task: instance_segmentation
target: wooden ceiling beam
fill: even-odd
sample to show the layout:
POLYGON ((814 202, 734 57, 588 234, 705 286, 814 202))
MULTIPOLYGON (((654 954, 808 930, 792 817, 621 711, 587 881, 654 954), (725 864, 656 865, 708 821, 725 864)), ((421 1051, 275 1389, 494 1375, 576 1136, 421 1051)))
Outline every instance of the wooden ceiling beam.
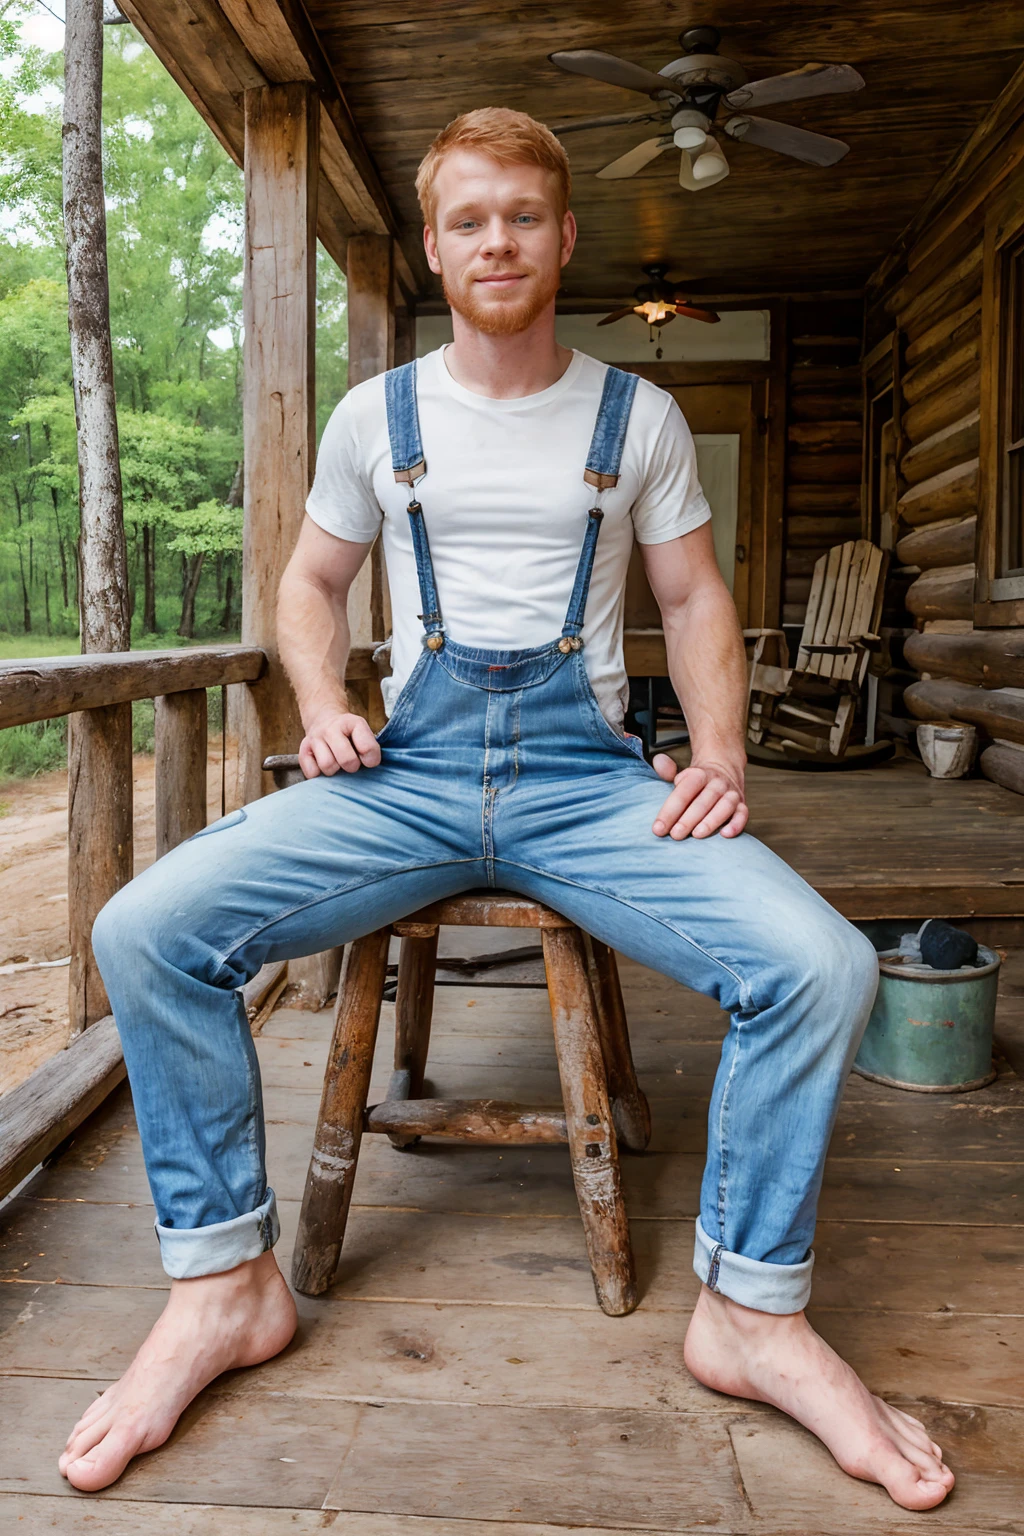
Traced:
POLYGON ((408 297, 415 298, 427 285, 428 273, 417 233, 402 230, 318 36, 301 0, 221 0, 222 10, 252 58, 271 81, 306 80, 315 83, 321 102, 321 163, 351 221, 353 233, 390 234, 395 241, 396 274, 408 297))
MULTIPOLYGON (((277 0, 227 0, 223 8, 213 0, 126 0, 122 10, 156 54, 237 165, 244 164, 244 90, 299 79, 316 84, 321 103, 320 122, 321 158, 318 237, 332 258, 344 271, 348 238, 361 231, 392 234, 396 239, 396 272, 407 295, 413 299, 427 284, 427 271, 422 254, 417 272, 399 242, 397 220, 328 66, 316 68, 317 41, 304 11, 293 19, 301 37, 297 38, 277 0)), ((406 245, 419 253, 419 238, 406 231, 406 245)))

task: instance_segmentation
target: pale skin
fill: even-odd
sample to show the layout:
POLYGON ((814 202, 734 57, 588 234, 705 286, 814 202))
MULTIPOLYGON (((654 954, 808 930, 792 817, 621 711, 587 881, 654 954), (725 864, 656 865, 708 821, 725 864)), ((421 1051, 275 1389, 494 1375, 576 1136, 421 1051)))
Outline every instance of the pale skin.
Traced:
MULTIPOLYGON (((544 390, 560 378, 572 356, 555 341, 554 293, 577 236, 573 217, 558 207, 551 178, 537 166, 500 166, 485 155, 456 149, 445 159, 436 178, 436 210, 424 236, 427 259, 453 299, 454 340, 445 363, 461 385, 489 398, 518 398, 544 390), (509 309, 530 315, 528 325, 508 326, 509 309)), ((700 1382, 723 1393, 773 1404, 817 1434, 846 1473, 884 1486, 899 1505, 920 1511, 941 1503, 955 1481, 922 1423, 873 1396, 799 1313, 780 1316, 758 1312, 702 1287, 685 1341, 685 1364, 700 1382)), ((294 1302, 271 1252, 224 1274, 172 1283, 169 1304, 125 1376, 93 1404, 70 1435, 59 1468, 77 1489, 99 1489, 115 1481, 133 1455, 161 1446, 189 1401, 222 1371, 265 1361, 289 1343, 297 1323, 294 1302)), ((654 767, 671 789, 652 827, 652 837, 738 837, 748 822, 744 791, 745 663, 735 608, 716 567, 709 524, 674 541, 644 551, 648 578, 662 612, 671 676, 687 716, 693 748, 691 766, 680 773, 667 755, 655 756, 654 767)), ((279 592, 280 651, 296 691, 305 733, 299 755, 305 776, 373 771, 381 751, 366 721, 351 711, 342 682, 349 645, 347 594, 369 548, 334 538, 306 518, 279 592)))

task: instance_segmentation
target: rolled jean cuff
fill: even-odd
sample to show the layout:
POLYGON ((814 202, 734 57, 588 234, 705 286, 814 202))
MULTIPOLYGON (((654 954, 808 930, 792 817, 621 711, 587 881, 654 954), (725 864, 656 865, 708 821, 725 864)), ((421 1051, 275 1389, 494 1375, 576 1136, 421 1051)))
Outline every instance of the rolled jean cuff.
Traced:
POLYGON ((814 1257, 813 1250, 802 1263, 786 1265, 755 1260, 726 1250, 724 1245, 709 1238, 698 1219, 696 1223, 696 1236, 693 1266, 695 1273, 710 1290, 728 1297, 742 1306, 771 1314, 789 1314, 802 1311, 809 1301, 814 1257))
POLYGON ((171 1278, 186 1279, 224 1272, 258 1257, 276 1244, 281 1233, 274 1190, 268 1189, 264 1203, 253 1212, 219 1223, 197 1228, 171 1228, 155 1223, 164 1270, 171 1278))

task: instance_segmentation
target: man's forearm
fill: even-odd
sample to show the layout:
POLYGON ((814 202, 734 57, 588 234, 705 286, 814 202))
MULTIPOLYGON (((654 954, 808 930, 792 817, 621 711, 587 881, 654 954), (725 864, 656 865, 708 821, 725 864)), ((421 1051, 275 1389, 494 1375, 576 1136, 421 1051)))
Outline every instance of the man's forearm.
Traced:
POLYGON ((350 645, 350 633, 345 602, 328 592, 317 582, 286 572, 279 591, 277 632, 280 655, 295 692, 304 726, 324 710, 348 711, 348 703, 344 680, 350 645))
POLYGON ((665 616, 664 627, 670 677, 685 713, 695 761, 743 763, 747 698, 747 671, 741 630, 733 603, 725 586, 717 583, 707 591, 697 590, 678 608, 665 616))

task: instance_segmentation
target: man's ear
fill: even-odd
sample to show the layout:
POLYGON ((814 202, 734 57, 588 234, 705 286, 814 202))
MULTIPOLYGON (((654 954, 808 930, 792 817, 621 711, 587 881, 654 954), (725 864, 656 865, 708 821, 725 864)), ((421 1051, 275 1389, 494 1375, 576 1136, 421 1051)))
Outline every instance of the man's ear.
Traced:
POLYGON ((563 217, 562 236, 561 267, 565 267, 572 256, 577 237, 577 226, 573 213, 568 209, 563 217))
POLYGON ((423 232, 424 248, 430 270, 437 275, 441 274, 441 265, 437 250, 436 242, 433 230, 430 226, 425 226, 423 232))

